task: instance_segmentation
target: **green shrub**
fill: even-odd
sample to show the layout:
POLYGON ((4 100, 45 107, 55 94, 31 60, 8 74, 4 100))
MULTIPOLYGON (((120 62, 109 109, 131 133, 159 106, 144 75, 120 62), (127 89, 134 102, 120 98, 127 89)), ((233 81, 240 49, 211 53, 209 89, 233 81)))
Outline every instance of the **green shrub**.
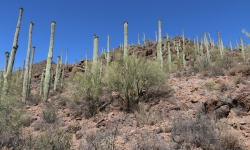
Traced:
POLYGON ((139 100, 139 98, 143 96, 143 90, 147 90, 149 87, 156 86, 161 86, 159 87, 165 88, 167 76, 166 75, 160 68, 160 66, 155 62, 150 61, 145 59, 145 58, 133 55, 127 58, 127 63, 122 59, 118 61, 112 62, 111 64, 106 70, 104 79, 107 86, 110 91, 115 91, 122 95, 121 96, 121 97, 126 104, 126 111, 130 111, 132 105, 134 105, 138 104, 139 100))
POLYGON ((56 109, 52 107, 50 108, 49 108, 45 110, 42 112, 42 116, 43 120, 50 124, 55 122, 57 118, 56 109))
POLYGON ((37 137, 35 138, 33 148, 31 149, 48 150, 63 150, 70 149, 71 145, 71 140, 72 136, 69 134, 59 130, 49 130, 42 133, 37 137))

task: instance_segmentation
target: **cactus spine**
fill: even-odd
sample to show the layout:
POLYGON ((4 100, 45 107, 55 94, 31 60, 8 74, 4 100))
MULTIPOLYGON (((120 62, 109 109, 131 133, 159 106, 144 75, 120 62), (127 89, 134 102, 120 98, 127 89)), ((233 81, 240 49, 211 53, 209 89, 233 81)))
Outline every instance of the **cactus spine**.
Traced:
POLYGON ((128 22, 124 22, 124 59, 126 62, 128 55, 128 22))
POLYGON ((37 47, 33 46, 32 53, 32 57, 30 58, 32 58, 30 63, 29 74, 28 87, 28 97, 30 93, 30 89, 32 74, 32 73, 34 58, 35 48, 37 47))
POLYGON ((52 64, 51 65, 52 61, 53 53, 54 40, 55 28, 56 22, 52 21, 51 24, 51 29, 50 44, 47 60, 46 69, 45 75, 44 88, 44 100, 47 101, 48 99, 50 87, 51 72, 52 64))
POLYGON ((19 14, 18 21, 15 33, 14 38, 11 54, 10 59, 7 70, 6 74, 4 74, 4 81, 3 90, 3 94, 1 99, 4 100, 6 97, 8 93, 8 80, 7 82, 9 75, 11 75, 14 64, 14 63, 16 52, 18 48, 18 40, 19 34, 21 23, 22 16, 23 10, 23 8, 20 8, 19 10, 19 14))
POLYGON ((240 36, 241 49, 242 55, 245 62, 245 54, 244 45, 241 37, 240 36))
POLYGON ((28 91, 27 87, 28 88, 29 72, 29 67, 30 55, 30 51, 32 43, 32 31, 34 24, 33 22, 30 22, 29 32, 28 47, 26 56, 25 67, 24 79, 23 84, 22 98, 22 102, 24 103, 26 102, 26 98, 28 95, 28 91))
POLYGON ((57 63, 56 72, 54 84, 54 91, 56 91, 57 83, 58 85, 59 76, 59 72, 61 59, 59 55, 57 58, 57 63))
POLYGON ((163 69, 163 61, 162 52, 162 48, 161 33, 161 21, 159 18, 158 23, 158 37, 157 52, 157 58, 160 65, 160 68, 163 69))
POLYGON ((5 59, 4 70, 4 74, 6 74, 7 73, 7 69, 9 56, 9 52, 5 52, 5 59))

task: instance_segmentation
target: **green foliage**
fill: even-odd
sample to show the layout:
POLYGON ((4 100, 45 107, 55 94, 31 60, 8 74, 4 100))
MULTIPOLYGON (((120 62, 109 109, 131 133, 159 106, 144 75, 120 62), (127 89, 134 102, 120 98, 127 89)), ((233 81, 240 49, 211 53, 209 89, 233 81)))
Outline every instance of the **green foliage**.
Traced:
POLYGON ((71 143, 70 141, 72 137, 71 135, 62 131, 58 130, 49 130, 40 134, 34 141, 34 145, 32 149, 49 150, 63 150, 70 149, 71 145, 71 143))
POLYGON ((121 59, 115 62, 111 63, 105 74, 105 82, 110 90, 116 91, 117 92, 122 95, 122 99, 127 103, 127 111, 130 111, 130 103, 134 102, 138 104, 139 99, 143 94, 143 90, 147 90, 149 87, 157 85, 163 87, 165 85, 166 77, 166 73, 164 73, 156 62, 149 61, 142 57, 138 57, 134 55, 130 56, 132 57, 128 57, 126 65, 123 59, 121 59))
POLYGON ((79 96, 83 96, 80 98, 85 98, 89 111, 92 117, 95 113, 96 113, 98 105, 98 101, 99 97, 102 92, 103 82, 102 84, 101 77, 101 64, 98 60, 96 63, 96 64, 91 63, 93 64, 88 63, 88 71, 84 73, 76 72, 76 73, 72 79, 72 80, 75 84, 75 86, 78 90, 76 91, 76 95, 79 96))
POLYGON ((50 108, 49 108, 43 111, 42 115, 43 121, 44 119, 47 123, 51 123, 50 124, 55 122, 57 118, 56 109, 52 107, 50 108))

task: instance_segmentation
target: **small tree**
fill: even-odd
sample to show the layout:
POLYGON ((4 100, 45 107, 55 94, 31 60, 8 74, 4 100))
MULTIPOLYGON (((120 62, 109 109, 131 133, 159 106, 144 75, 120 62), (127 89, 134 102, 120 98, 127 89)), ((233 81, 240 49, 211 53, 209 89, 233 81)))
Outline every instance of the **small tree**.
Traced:
POLYGON ((127 106, 126 106, 129 113, 131 105, 132 102, 138 105, 139 99, 143 94, 143 90, 147 90, 149 87, 156 86, 164 86, 166 82, 165 81, 166 73, 165 75, 162 71, 160 67, 156 67, 158 66, 157 62, 153 62, 145 59, 145 58, 132 55, 132 56, 127 58, 127 67, 126 65, 123 61, 125 60, 117 60, 119 61, 112 62, 105 75, 105 82, 110 90, 117 91, 120 95, 121 93, 121 98, 126 102, 127 106))

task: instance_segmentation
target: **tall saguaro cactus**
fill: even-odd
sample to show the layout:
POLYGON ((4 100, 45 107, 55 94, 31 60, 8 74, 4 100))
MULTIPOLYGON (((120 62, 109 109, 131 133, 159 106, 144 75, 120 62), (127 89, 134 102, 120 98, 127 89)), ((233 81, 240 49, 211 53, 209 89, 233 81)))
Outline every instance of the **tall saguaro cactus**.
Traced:
POLYGON ((126 62, 128 55, 128 22, 124 22, 124 59, 126 62))
POLYGON ((29 67, 30 55, 30 51, 32 43, 32 31, 34 24, 33 22, 30 22, 29 32, 28 47, 26 56, 25 67, 24 79, 23 84, 22 99, 23 104, 25 101, 26 103, 26 98, 28 95, 28 91, 27 87, 28 89, 29 71, 29 67))
POLYGON ((56 90, 59 79, 59 75, 60 63, 61 59, 59 55, 57 58, 57 63, 56 72, 54 86, 54 92, 56 90))
POLYGON ((42 94, 44 82, 44 77, 46 69, 44 66, 41 77, 40 88, 39 94, 41 97, 42 94))
POLYGON ((93 56, 93 60, 94 66, 97 62, 98 56, 98 35, 97 37, 94 33, 94 48, 93 53, 94 51, 93 56))
POLYGON ((46 70, 45 74, 44 87, 44 100, 47 101, 48 99, 50 87, 51 72, 52 64, 53 50, 54 42, 55 28, 56 22, 52 21, 51 24, 51 28, 50 43, 48 55, 47 59, 46 70))
POLYGON ((161 21, 159 18, 158 23, 158 37, 157 52, 157 58, 160 65, 160 68, 163 69, 163 64, 162 49, 162 45, 161 30, 161 21))
POLYGON ((110 35, 108 35, 107 40, 107 55, 106 53, 107 66, 109 65, 110 59, 109 51, 110 49, 110 35))
POLYGON ((168 41, 168 59, 169 71, 173 70, 171 69, 172 67, 171 68, 172 63, 171 58, 171 54, 170 45, 170 41, 168 41))
POLYGON ((244 46, 241 36, 240 38, 241 48, 242 56, 245 62, 245 53, 244 46))
POLYGON ((5 52, 5 58, 4 71, 4 75, 7 71, 7 69, 9 57, 9 52, 5 52))
POLYGON ((19 10, 19 14, 18 21, 15 33, 14 38, 11 54, 10 59, 7 70, 6 74, 4 74, 4 81, 3 90, 3 94, 1 99, 4 100, 6 97, 8 93, 8 76, 11 75, 14 64, 14 63, 16 52, 18 48, 18 40, 19 34, 21 23, 22 18, 23 8, 20 8, 19 10))
POLYGON ((31 60, 29 69, 29 73, 28 86, 28 96, 30 93, 30 89, 32 74, 32 73, 34 58, 35 48, 37 47, 33 46, 31 60))

